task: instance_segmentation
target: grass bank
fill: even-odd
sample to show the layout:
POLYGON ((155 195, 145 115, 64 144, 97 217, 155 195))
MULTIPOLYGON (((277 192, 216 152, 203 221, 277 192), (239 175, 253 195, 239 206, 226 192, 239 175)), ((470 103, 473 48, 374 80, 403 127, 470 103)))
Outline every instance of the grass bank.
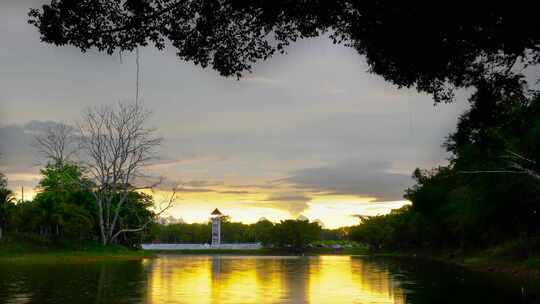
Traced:
POLYGON ((122 246, 117 245, 103 246, 98 242, 86 241, 76 242, 78 241, 53 241, 31 235, 15 234, 17 235, 6 235, 0 242, 0 260, 10 260, 14 259, 21 260, 52 260, 56 259, 69 260, 92 260, 137 259, 154 257, 151 253, 141 250, 135 250, 122 246))
POLYGON ((287 248, 283 249, 265 248, 254 250, 238 250, 216 249, 192 250, 136 250, 117 245, 102 246, 99 242, 91 241, 54 241, 31 234, 9 234, 0 240, 0 260, 12 259, 27 260, 75 259, 82 260, 127 259, 137 259, 154 257, 158 254, 206 255, 210 254, 231 255, 302 255, 361 255, 367 253, 367 247, 355 247, 336 249, 320 247, 309 248, 302 253, 294 252, 287 248))
POLYGON ((369 255, 428 259, 455 264, 475 271, 503 273, 526 279, 540 279, 540 255, 532 253, 524 253, 519 242, 515 242, 509 242, 501 245, 483 249, 466 250, 460 249, 448 249, 444 250, 440 249, 432 250, 421 249, 396 251, 370 252, 369 255))

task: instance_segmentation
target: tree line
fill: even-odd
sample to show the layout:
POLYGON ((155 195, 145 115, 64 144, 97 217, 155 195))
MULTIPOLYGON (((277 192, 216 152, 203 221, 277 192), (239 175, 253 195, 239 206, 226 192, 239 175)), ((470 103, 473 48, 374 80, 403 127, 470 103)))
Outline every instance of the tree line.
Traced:
MULTIPOLYGON (((283 248, 288 248, 295 251, 303 251, 311 244, 322 239, 333 239, 338 236, 333 230, 323 229, 318 223, 300 219, 295 220, 291 219, 287 220, 283 220, 277 223, 264 219, 252 224, 246 224, 239 222, 233 222, 224 216, 221 226, 221 240, 225 243, 242 243, 259 242, 268 247, 283 248)), ((211 243, 211 222, 205 223, 195 223, 189 224, 185 223, 163 224, 155 223, 151 228, 145 240, 149 242, 166 243, 211 243)))
POLYGON ((155 135, 156 130, 146 126, 150 113, 140 103, 130 104, 120 103, 114 106, 104 106, 87 109, 75 128, 62 123, 55 125, 36 137, 35 145, 47 162, 41 173, 37 194, 32 200, 16 202, 12 191, 8 189, 6 177, 1 174, 0 192, 0 237, 4 231, 37 235, 50 239, 98 240, 104 245, 115 243, 130 245, 140 244, 142 234, 160 213, 171 207, 174 201, 174 193, 168 201, 156 203, 151 195, 145 193, 139 190, 151 190, 158 182, 149 182, 143 170, 155 156, 155 150, 162 140, 155 135))

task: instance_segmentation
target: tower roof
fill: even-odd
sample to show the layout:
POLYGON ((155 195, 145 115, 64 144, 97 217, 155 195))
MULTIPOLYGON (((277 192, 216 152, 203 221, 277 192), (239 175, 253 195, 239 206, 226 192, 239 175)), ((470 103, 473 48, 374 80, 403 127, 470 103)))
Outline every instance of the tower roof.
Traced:
POLYGON ((210 214, 213 215, 222 215, 222 214, 217 208, 210 214))

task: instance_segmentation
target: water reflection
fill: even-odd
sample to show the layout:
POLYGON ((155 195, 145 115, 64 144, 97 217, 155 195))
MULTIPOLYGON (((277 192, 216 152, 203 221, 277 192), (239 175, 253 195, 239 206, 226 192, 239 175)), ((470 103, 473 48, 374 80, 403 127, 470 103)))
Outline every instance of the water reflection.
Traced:
POLYGON ((349 303, 353 302, 362 303, 405 303, 402 290, 397 282, 392 279, 389 272, 383 268, 378 268, 371 264, 365 263, 359 259, 346 259, 340 256, 328 256, 317 259, 311 264, 309 294, 310 303, 349 303))
POLYGON ((146 289, 146 275, 140 261, 104 262, 92 262, 48 261, 44 262, 14 261, 0 261, 0 303, 76 303, 80 304, 89 303, 140 303, 146 289))
POLYGON ((467 272, 459 268, 419 261, 362 258, 343 256, 301 257, 287 257, 181 256, 165 255, 158 258, 139 261, 119 261, 115 262, 81 261, 75 262, 63 261, 31 263, 27 261, 0 261, 0 303, 147 303, 151 304, 180 303, 191 304, 220 303, 397 303, 421 304, 430 303, 537 303, 535 293, 528 288, 525 297, 521 291, 521 286, 515 282, 499 281, 496 277, 467 272))
POLYGON ((388 272, 365 264, 361 260, 348 257, 336 256, 304 258, 296 257, 231 257, 221 256, 207 257, 195 256, 183 257, 165 256, 152 262, 152 271, 149 276, 148 303, 307 303, 404 303, 403 294, 398 284, 393 282, 388 272))

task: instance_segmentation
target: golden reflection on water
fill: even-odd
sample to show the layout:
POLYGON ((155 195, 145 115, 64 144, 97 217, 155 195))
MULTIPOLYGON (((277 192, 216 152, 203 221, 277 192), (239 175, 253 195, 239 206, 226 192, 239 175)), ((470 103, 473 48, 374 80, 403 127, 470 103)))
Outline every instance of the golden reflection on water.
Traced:
POLYGON ((402 290, 385 269, 369 264, 362 260, 345 256, 295 257, 265 257, 199 256, 162 256, 158 259, 144 262, 148 273, 147 302, 152 304, 171 303, 201 304, 208 303, 398 303, 405 303, 402 290))

